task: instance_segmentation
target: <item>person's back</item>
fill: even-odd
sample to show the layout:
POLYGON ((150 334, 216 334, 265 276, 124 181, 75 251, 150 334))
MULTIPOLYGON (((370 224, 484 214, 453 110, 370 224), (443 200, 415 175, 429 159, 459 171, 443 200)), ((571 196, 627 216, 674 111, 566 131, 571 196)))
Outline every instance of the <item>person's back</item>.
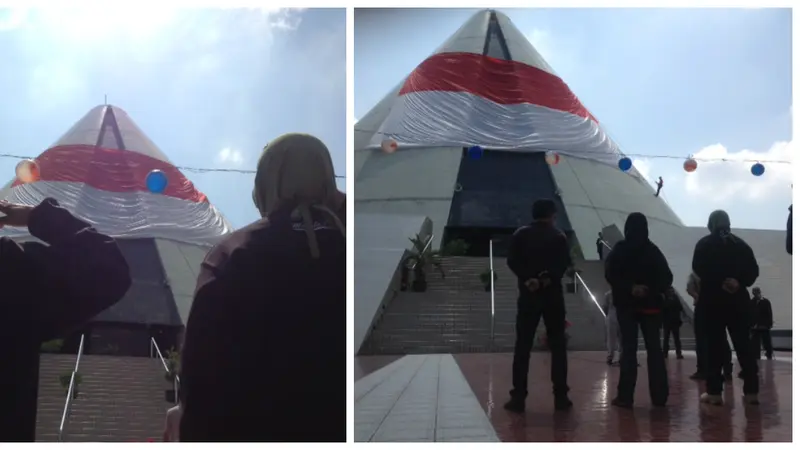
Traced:
POLYGON ((752 250, 748 244, 736 235, 729 233, 726 240, 715 234, 709 234, 700 239, 696 245, 692 264, 693 272, 702 280, 699 296, 701 300, 711 302, 722 301, 733 296, 743 300, 749 299, 746 289, 739 289, 733 294, 724 290, 723 285, 726 279, 735 279, 744 287, 751 287, 759 276, 759 268, 752 250))
POLYGON ((565 235, 561 231, 547 223, 535 222, 517 229, 512 238, 507 261, 509 266, 516 275, 517 273, 519 294, 523 298, 530 298, 534 296, 563 295, 561 280, 571 263, 568 252, 561 251, 567 245, 565 235), (533 293, 525 284, 528 279, 537 277, 543 273, 548 273, 553 282, 548 286, 542 288, 533 293), (519 274, 524 274, 520 278, 519 274))
POLYGON ((0 397, 0 442, 33 442, 35 438, 39 372, 40 346, 45 341, 64 337, 74 329, 122 299, 131 283, 128 266, 114 239, 97 232, 86 223, 74 217, 54 200, 46 199, 37 208, 0 203, 0 211, 7 215, 0 219, 0 225, 27 226, 31 234, 50 245, 34 242, 17 243, 6 237, 0 238, 0 284, 4 287, 0 310, 5 321, 0 330, 0 342, 4 342, 4 370, 0 370, 0 383, 3 387, 3 393, 0 397))
POLYGON ((344 442, 346 438, 346 367, 347 355, 345 202, 344 196, 336 191, 329 157, 319 185, 323 192, 320 203, 292 201, 293 193, 317 182, 312 178, 297 186, 290 185, 309 171, 314 173, 317 153, 328 150, 317 139, 306 135, 288 135, 273 142, 260 163, 256 181, 256 203, 264 218, 232 234, 208 255, 203 265, 186 331, 181 368, 181 386, 184 397, 180 432, 181 442, 344 442), (298 142, 313 151, 294 161, 292 151, 308 151, 306 147, 293 148, 298 142), (284 171, 270 176, 278 167, 284 171))

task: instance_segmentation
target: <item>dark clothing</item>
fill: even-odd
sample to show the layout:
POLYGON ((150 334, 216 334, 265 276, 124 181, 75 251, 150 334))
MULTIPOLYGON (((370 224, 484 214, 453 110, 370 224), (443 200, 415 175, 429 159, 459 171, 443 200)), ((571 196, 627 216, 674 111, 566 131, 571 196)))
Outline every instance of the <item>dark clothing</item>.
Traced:
POLYGON ((680 323, 676 324, 672 324, 664 323, 663 334, 663 351, 665 355, 669 353, 669 343, 670 335, 672 336, 675 346, 675 350, 677 355, 682 355, 682 350, 680 338, 680 323))
MULTIPOLYGON (((706 314, 704 306, 701 302, 695 306, 694 315, 694 329, 696 348, 697 366, 696 371, 704 376, 708 370, 708 354, 709 350, 708 341, 708 336, 705 323, 706 319, 706 314)), ((723 375, 729 375, 733 373, 732 352, 727 337, 722 344, 723 375)))
POLYGON ((667 293, 665 296, 665 302, 663 310, 663 319, 665 328, 681 327, 682 323, 682 319, 683 307, 680 298, 673 294, 667 293))
POLYGON ((673 275, 664 256, 658 247, 650 241, 646 217, 640 213, 631 213, 625 222, 625 238, 616 244, 606 259, 605 268, 605 278, 611 287, 613 300, 617 311, 622 343, 621 369, 617 399, 627 403, 632 402, 636 383, 638 336, 637 326, 641 328, 647 353, 651 401, 655 404, 664 404, 668 395, 668 389, 666 368, 659 340, 659 329, 663 319, 661 315, 664 299, 663 293, 672 285, 673 275), (635 297, 632 292, 635 285, 646 285, 647 291, 643 297, 635 297))
POLYGON ((568 268, 572 263, 567 239, 564 233, 551 225, 541 222, 534 222, 515 231, 510 240, 507 261, 508 266, 517 277, 520 297, 530 299, 541 296, 563 295, 561 281, 568 268), (546 288, 541 288, 534 294, 524 284, 527 280, 541 277, 550 278, 550 286, 546 288))
POLYGON ((618 309, 631 309, 639 311, 660 311, 663 305, 663 293, 672 285, 673 275, 663 254, 657 246, 649 240, 646 219, 640 213, 641 219, 630 219, 639 213, 632 213, 625 224, 625 239, 617 243, 607 257, 605 264, 605 277, 611 288, 614 305, 618 309), (645 285, 648 289, 647 294, 641 298, 634 297, 632 291, 633 285, 645 285))
POLYGON ((773 328, 774 321, 773 318, 773 312, 771 306, 771 302, 767 299, 762 297, 761 300, 752 299, 752 304, 754 315, 754 320, 753 327, 757 329, 764 329, 768 330, 773 328))
POLYGON ((565 234, 547 223, 536 222, 517 230, 511 238, 507 263, 518 279, 519 296, 517 305, 516 338, 512 371, 513 387, 511 394, 512 398, 524 399, 527 395, 527 378, 529 367, 530 354, 540 318, 544 318, 549 347, 552 355, 551 372, 553 391, 556 396, 567 395, 567 363, 565 333, 565 310, 563 292, 561 281, 571 261, 568 243, 565 234), (531 278, 549 278, 551 284, 546 288, 542 288, 532 293, 523 283, 531 278))
POLYGON ((98 232, 89 225, 73 216, 53 199, 46 199, 30 213, 28 228, 30 233, 45 243, 33 242, 17 243, 7 237, 0 238, 0 283, 4 288, 1 314, 6 323, 0 328, 0 341, 7 344, 4 348, 5 369, 0 372, 0 384, 3 388, 0 404, 0 442, 34 442, 35 436, 39 373, 40 347, 43 342, 63 337, 122 299, 131 284, 129 268, 115 240, 98 232))
POLYGON ((720 308, 705 316, 705 324, 708 342, 708 370, 706 374, 706 392, 712 395, 720 395, 723 387, 723 371, 728 357, 725 350, 728 345, 726 333, 726 328, 729 334, 740 365, 744 383, 743 394, 757 394, 759 389, 758 380, 758 366, 752 352, 751 343, 749 339, 748 305, 737 299, 731 299, 726 308, 720 308))
POLYGON ((774 355, 770 330, 766 329, 756 329, 751 331, 751 345, 756 359, 760 359, 761 355, 761 346, 763 345, 767 358, 771 359, 774 355))
POLYGON ((566 395, 569 389, 567 383, 567 357, 565 335, 565 306, 563 297, 553 296, 549 298, 541 298, 533 300, 521 297, 518 300, 516 324, 516 337, 512 370, 512 383, 513 387, 510 393, 512 398, 526 399, 528 392, 527 386, 530 356, 539 322, 543 318, 547 334, 548 346, 551 353, 551 378, 554 396, 566 395))
POLYGON ((723 379, 722 373, 726 360, 725 348, 727 344, 726 329, 729 334, 741 368, 744 381, 744 394, 758 393, 758 370, 749 339, 749 332, 752 319, 749 295, 746 288, 753 285, 759 274, 759 268, 752 250, 748 244, 726 229, 701 238, 696 245, 692 262, 692 270, 701 280, 698 304, 704 309, 703 323, 706 335, 708 352, 707 357, 708 364, 706 376, 707 392, 713 395, 721 394, 723 379), (736 279, 739 284, 739 290, 733 293, 726 292, 722 287, 726 278, 736 279))
POLYGON ((786 250, 791 256, 792 252, 792 206, 789 207, 790 213, 787 222, 786 246, 786 250))
POLYGON ((346 442, 346 354, 347 344, 346 311, 346 240, 339 230, 330 226, 312 209, 320 257, 313 259, 302 223, 291 219, 291 208, 284 208, 232 234, 210 252, 202 265, 186 330, 181 366, 181 386, 185 396, 180 431, 181 442, 346 442))
POLYGON ((637 354, 638 344, 638 330, 641 328, 647 354, 647 365, 649 389, 652 404, 663 405, 667 400, 669 393, 669 387, 666 369, 666 364, 661 350, 659 339, 660 318, 656 315, 639 313, 632 309, 626 308, 617 310, 619 324, 622 341, 622 352, 620 360, 620 376, 617 388, 617 398, 626 404, 633 402, 638 370, 637 354))
POLYGON ((601 238, 598 238, 596 242, 596 248, 599 259, 602 260, 603 258, 603 243, 601 238))

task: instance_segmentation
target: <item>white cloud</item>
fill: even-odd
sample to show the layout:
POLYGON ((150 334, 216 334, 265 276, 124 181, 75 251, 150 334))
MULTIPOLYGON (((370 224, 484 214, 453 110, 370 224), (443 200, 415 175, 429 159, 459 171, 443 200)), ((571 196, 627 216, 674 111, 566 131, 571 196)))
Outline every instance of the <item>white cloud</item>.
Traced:
POLYGON ((648 181, 652 181, 651 176, 651 171, 652 165, 649 159, 633 159, 632 162, 634 167, 640 174, 644 179, 648 181))
POLYGON ((750 150, 730 151, 720 143, 702 149, 693 156, 698 162, 698 170, 693 174, 687 174, 684 181, 686 191, 692 195, 703 195, 710 200, 721 203, 742 202, 761 202, 781 190, 787 191, 792 182, 792 164, 772 162, 769 161, 792 161, 794 144, 790 142, 775 142, 767 152, 758 152, 750 150), (763 176, 758 177, 751 174, 750 169, 758 160, 767 168, 763 176), (714 161, 703 161, 710 158, 714 161))
POLYGON ((226 163, 234 165, 240 165, 243 161, 243 156, 241 152, 237 150, 228 147, 221 149, 217 156, 217 160, 222 163, 226 163))
POLYGON ((23 26, 28 20, 29 11, 24 8, 8 8, 4 9, 0 9, 0 32, 14 30, 23 26))

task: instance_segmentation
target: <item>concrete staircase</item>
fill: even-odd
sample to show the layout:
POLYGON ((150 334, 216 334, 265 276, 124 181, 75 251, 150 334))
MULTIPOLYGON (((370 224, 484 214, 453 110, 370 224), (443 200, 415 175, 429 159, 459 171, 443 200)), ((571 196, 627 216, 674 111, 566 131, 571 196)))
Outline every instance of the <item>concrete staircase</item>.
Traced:
MULTIPOLYGON (((143 442, 151 439, 160 442, 163 430, 166 410, 172 406, 164 400, 164 391, 171 386, 164 378, 164 370, 159 359, 94 355, 82 355, 79 372, 82 376, 78 397, 72 402, 72 410, 65 428, 64 442, 143 442)), ((43 354, 41 358, 37 423, 37 441, 56 441, 65 399, 65 393, 59 382, 59 376, 71 372, 75 362, 75 355, 59 355, 43 354)))
MULTIPOLYGON (((507 266, 504 258, 494 258, 494 268, 498 276, 495 286, 495 336, 493 345, 491 339, 491 294, 485 291, 479 275, 489 267, 489 258, 447 257, 442 259, 445 277, 432 270, 428 275, 428 289, 425 293, 401 292, 391 301, 374 327, 361 350, 360 354, 408 354, 486 352, 513 352, 515 336, 516 304, 518 292, 515 277, 507 266)), ((588 302, 579 294, 565 294, 567 317, 574 326, 567 331, 571 336, 568 347, 572 350, 595 350, 604 348, 604 324, 602 315, 594 304, 588 302)), ((543 322, 540 322, 539 332, 544 332, 543 322)))

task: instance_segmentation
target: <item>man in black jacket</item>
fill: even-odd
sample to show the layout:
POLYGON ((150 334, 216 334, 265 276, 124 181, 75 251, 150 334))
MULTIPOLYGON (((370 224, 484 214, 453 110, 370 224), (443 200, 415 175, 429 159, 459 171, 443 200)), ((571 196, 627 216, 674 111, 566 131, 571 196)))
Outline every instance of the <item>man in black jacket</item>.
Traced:
POLYGON ((647 353, 647 363, 649 387, 651 401, 654 406, 665 406, 669 392, 666 367, 659 340, 659 332, 663 302, 663 294, 672 285, 673 275, 662 252, 649 238, 648 222, 642 213, 630 213, 625 224, 625 238, 616 244, 606 259, 605 278, 611 287, 613 299, 617 312, 622 341, 621 369, 616 398, 612 401, 613 405, 624 408, 632 408, 637 374, 637 366, 638 328, 641 328, 647 353))
POLYGON ((755 286, 752 290, 753 295, 752 304, 754 315, 754 324, 751 333, 754 354, 756 359, 760 359, 761 353, 761 344, 763 344, 767 359, 773 359, 773 349, 770 331, 773 327, 774 322, 773 317, 773 313, 770 301, 762 296, 761 288, 755 286))
POLYGON ((717 210, 709 216, 708 227, 710 234, 699 240, 695 248, 692 263, 692 270, 700 279, 700 302, 704 305, 704 318, 708 347, 708 371, 706 375, 706 392, 701 397, 701 402, 718 405, 722 404, 723 369, 725 354, 726 328, 729 334, 742 370, 741 374, 744 381, 743 391, 746 404, 758 404, 758 368, 748 339, 751 322, 750 300, 747 288, 753 285, 759 275, 759 268, 753 252, 749 245, 731 232, 730 218, 725 211, 717 210))
POLYGON ((525 409, 525 400, 528 394, 527 385, 530 357, 536 331, 540 318, 544 319, 551 356, 551 378, 553 385, 555 410, 567 410, 573 405, 568 397, 567 372, 567 359, 565 335, 565 306, 561 280, 571 264, 570 253, 566 235, 555 227, 556 205, 552 200, 537 200, 532 207, 533 223, 517 230, 511 238, 507 263, 518 279, 519 296, 517 304, 516 337, 512 372, 513 388, 510 392, 511 399, 504 405, 507 410, 522 413, 525 409))
POLYGON ((789 208, 790 213, 787 222, 786 247, 787 253, 792 254, 792 204, 789 208))
POLYGON ((33 442, 35 437, 38 389, 40 349, 42 343, 65 335, 119 301, 129 289, 131 282, 128 266, 114 239, 98 232, 89 225, 73 216, 53 199, 46 199, 36 207, 0 202, 0 210, 5 216, 0 219, 0 226, 27 227, 31 234, 48 245, 37 242, 18 243, 7 237, 0 238, 0 283, 5 287, 0 303, 0 314, 6 321, 0 329, 0 342, 4 343, 4 369, 0 371, 0 385, 4 388, 0 400, 0 442, 33 442))

